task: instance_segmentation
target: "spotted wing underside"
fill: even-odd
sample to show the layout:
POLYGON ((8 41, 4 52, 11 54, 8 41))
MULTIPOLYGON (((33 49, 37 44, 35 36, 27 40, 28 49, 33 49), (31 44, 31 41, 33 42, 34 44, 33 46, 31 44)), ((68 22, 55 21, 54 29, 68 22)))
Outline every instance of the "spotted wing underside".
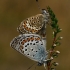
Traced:
POLYGON ((40 32, 39 31, 39 29, 40 31, 43 26, 43 15, 41 14, 37 14, 39 15, 33 16, 22 21, 18 28, 17 29, 18 32, 22 34, 27 33, 32 33, 32 34, 40 32))
POLYGON ((10 46, 22 54, 35 61, 39 61, 41 56, 40 55, 42 54, 38 54, 43 50, 45 51, 46 50, 45 43, 46 45, 45 40, 42 40, 39 35, 33 34, 26 34, 22 35, 24 34, 20 35, 17 37, 16 37, 11 41, 10 46), (37 57, 37 55, 38 55, 38 56, 37 57), (39 58, 39 56, 40 56, 40 57, 39 58))

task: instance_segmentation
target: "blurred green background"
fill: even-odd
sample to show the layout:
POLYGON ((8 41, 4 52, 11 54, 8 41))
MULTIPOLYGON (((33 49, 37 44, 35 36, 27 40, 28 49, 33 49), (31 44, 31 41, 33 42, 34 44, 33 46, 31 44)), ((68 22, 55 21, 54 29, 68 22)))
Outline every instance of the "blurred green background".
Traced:
MULTIPOLYGON (((36 0, 0 0, 0 70, 27 70, 28 67, 34 63, 35 62, 22 55, 10 47, 10 42, 14 37, 19 35, 19 34, 16 29, 19 25, 22 20, 29 17, 40 13, 40 10, 39 10, 35 1, 36 0)), ((59 35, 64 37, 62 41, 61 40, 62 45, 57 47, 56 50, 58 50, 62 53, 60 53, 58 58, 55 59, 55 62, 56 60, 59 64, 60 65, 56 67, 56 70, 70 70, 70 30, 69 32, 70 28, 70 0, 39 0, 39 5, 40 3, 41 8, 47 8, 45 7, 49 5, 52 9, 56 15, 57 18, 59 22, 58 23, 60 27, 61 28, 63 29, 61 33, 59 35)), ((47 35, 48 47, 47 45, 48 49, 51 45, 52 39, 51 41, 52 36, 51 38, 52 31, 50 27, 48 25, 47 28, 47 35)), ((41 67, 37 67, 37 69, 35 70, 45 70, 43 66, 41 67)), ((29 70, 34 70, 35 67, 34 66, 29 70)))

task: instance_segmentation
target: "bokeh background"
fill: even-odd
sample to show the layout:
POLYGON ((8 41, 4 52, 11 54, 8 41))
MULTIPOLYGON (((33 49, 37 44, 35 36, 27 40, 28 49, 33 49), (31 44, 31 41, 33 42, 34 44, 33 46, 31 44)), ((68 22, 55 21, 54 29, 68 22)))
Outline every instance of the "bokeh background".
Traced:
MULTIPOLYGON (((0 70, 27 70, 28 67, 34 63, 35 62, 22 55, 10 47, 10 42, 14 37, 19 35, 19 34, 16 29, 19 25, 22 20, 31 16, 35 15, 39 13, 41 13, 39 9, 38 8, 37 4, 36 4, 35 0, 0 0, 0 70)), ((70 0, 39 0, 40 7, 43 8, 47 8, 45 7, 49 5, 52 9, 56 15, 57 18, 59 22, 58 23, 60 27, 61 28, 63 29, 61 33, 59 35, 64 37, 62 41, 60 42, 62 43, 61 46, 59 46, 55 49, 58 50, 62 53, 60 53, 58 58, 55 59, 55 62, 56 60, 59 64, 60 65, 56 67, 56 70, 70 70, 70 0)), ((47 28, 47 41, 48 43, 47 48, 49 48, 51 46, 52 40, 51 41, 52 35, 51 37, 52 31, 51 29, 48 25, 47 28)), ((45 70, 43 66, 41 67, 37 67, 37 69, 35 70, 45 70)), ((34 70, 35 66, 34 66, 29 70, 34 70)))

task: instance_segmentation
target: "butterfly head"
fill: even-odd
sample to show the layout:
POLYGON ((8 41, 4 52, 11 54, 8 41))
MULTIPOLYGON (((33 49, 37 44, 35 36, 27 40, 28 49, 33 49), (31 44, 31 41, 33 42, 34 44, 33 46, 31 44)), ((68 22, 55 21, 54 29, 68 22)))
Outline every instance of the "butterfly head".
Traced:
POLYGON ((38 66, 40 66, 44 65, 44 67, 46 70, 47 60, 44 60, 43 63, 38 62, 38 66))
POLYGON ((45 14, 46 16, 47 12, 46 9, 42 9, 42 14, 45 14))
POLYGON ((48 11, 46 9, 42 9, 42 13, 44 18, 45 23, 47 23, 49 20, 49 16, 50 16, 48 11))

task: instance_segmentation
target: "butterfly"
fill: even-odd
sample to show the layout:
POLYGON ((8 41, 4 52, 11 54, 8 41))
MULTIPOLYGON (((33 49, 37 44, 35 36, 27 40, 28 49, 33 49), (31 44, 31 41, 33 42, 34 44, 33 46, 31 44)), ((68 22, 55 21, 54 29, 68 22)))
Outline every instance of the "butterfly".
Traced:
POLYGON ((11 47, 19 52, 32 60, 36 61, 36 63, 37 61, 39 66, 40 66, 44 64, 45 66, 47 62, 48 51, 47 53, 46 48, 46 39, 45 38, 41 38, 41 36, 37 34, 22 34, 18 36, 13 39, 10 44, 11 47))
POLYGON ((44 31, 46 28, 46 24, 48 23, 49 19, 49 14, 48 10, 42 9, 42 13, 40 14, 38 14, 34 16, 28 18, 22 21, 20 25, 17 27, 17 31, 21 34, 38 34, 40 32, 42 33, 43 30, 44 33, 44 31), (44 30, 42 29, 43 27, 44 29, 44 30), (42 30, 42 31, 41 31, 41 30, 42 30))

